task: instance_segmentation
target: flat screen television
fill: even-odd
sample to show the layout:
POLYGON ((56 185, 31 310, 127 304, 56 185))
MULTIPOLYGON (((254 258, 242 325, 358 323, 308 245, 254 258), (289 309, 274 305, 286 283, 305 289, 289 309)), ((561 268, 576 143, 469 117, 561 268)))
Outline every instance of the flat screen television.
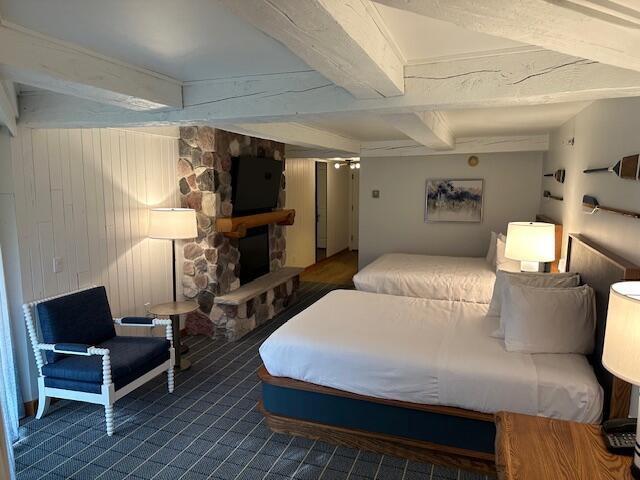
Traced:
POLYGON ((248 215, 270 211, 277 206, 281 178, 284 162, 270 158, 246 156, 233 157, 231 170, 232 180, 232 203, 234 216, 248 215))

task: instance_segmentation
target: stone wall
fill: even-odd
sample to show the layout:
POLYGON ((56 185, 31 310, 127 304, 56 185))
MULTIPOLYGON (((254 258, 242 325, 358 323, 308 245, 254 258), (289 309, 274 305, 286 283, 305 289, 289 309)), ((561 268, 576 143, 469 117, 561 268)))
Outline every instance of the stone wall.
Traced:
MULTIPOLYGON (((232 215, 231 176, 231 158, 240 155, 248 155, 271 158, 284 161, 284 144, 233 133, 205 126, 180 127, 178 177, 182 207, 196 209, 198 225, 198 237, 193 241, 184 244, 183 287, 184 297, 198 301, 199 310, 187 316, 186 325, 187 333, 212 336, 221 331, 226 331, 227 315, 213 303, 215 296, 226 294, 240 286, 239 279, 240 258, 237 240, 230 239, 215 230, 215 219, 220 216, 226 217, 232 215)), ((270 270, 274 271, 282 267, 286 260, 286 246, 284 226, 269 225, 270 270)), ((285 200, 285 183, 283 174, 277 207, 283 208, 285 200)))

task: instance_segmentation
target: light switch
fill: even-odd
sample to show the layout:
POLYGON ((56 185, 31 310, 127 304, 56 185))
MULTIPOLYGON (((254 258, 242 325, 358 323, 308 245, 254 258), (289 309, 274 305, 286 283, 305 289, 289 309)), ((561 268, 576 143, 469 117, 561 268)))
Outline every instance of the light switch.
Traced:
POLYGON ((61 257, 54 257, 53 260, 53 272, 56 273, 61 273, 63 269, 63 258, 61 257))

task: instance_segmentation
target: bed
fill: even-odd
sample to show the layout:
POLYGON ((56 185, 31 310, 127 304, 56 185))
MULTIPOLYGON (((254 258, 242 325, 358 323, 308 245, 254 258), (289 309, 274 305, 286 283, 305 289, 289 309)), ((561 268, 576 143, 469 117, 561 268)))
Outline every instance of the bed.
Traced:
MULTIPOLYGON (((460 257, 395 253, 382 255, 358 272, 353 278, 354 285, 359 291, 432 299, 463 301, 477 303, 490 303, 495 279, 495 266, 488 263, 484 257, 460 257)), ((555 224, 556 242, 556 260, 550 264, 550 271, 557 272, 562 244, 562 225, 545 216, 538 215, 535 220, 555 224)))
POLYGON ((487 305, 459 302, 376 295, 364 292, 337 292, 340 302, 354 321, 350 324, 337 314, 331 297, 313 306, 310 314, 321 314, 324 322, 305 322, 304 316, 295 318, 285 325, 283 336, 260 347, 265 363, 259 372, 263 387, 262 410, 270 427, 274 430, 428 462, 444 464, 493 473, 495 431, 493 412, 510 409, 589 422, 602 418, 627 416, 631 386, 609 374, 602 366, 601 357, 609 287, 614 281, 640 279, 640 269, 581 236, 570 235, 567 265, 594 288, 597 300, 596 351, 590 359, 576 355, 541 355, 536 358, 499 351, 487 334, 480 343, 477 337, 493 328, 492 319, 483 317, 487 305), (403 360, 399 361, 395 346, 401 329, 410 329, 411 335, 403 334, 403 360), (465 361, 467 351, 473 347, 479 362, 465 361), (317 346, 310 345, 305 330, 312 327, 317 346), (433 320, 422 326, 425 308, 433 320), (370 318, 384 318, 384 322, 372 322, 370 318), (398 376, 399 371, 412 373, 398 376))
POLYGON ((488 304, 491 300, 495 278, 495 270, 484 258, 439 256, 393 253, 381 256, 358 272, 353 278, 354 284, 359 291, 441 300, 452 300, 488 304))

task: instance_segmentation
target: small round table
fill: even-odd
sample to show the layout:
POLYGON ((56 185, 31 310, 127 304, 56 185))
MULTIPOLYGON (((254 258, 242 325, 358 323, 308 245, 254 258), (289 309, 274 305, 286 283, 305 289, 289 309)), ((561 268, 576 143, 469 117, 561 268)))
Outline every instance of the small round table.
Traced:
POLYGON ((183 352, 181 343, 180 324, 180 315, 190 313, 198 309, 198 304, 193 301, 178 301, 176 302, 169 302, 155 305, 148 309, 150 313, 158 317, 170 317, 172 324, 174 341, 175 361, 176 368, 183 370, 190 368, 191 362, 187 359, 183 359, 181 355, 183 352))

